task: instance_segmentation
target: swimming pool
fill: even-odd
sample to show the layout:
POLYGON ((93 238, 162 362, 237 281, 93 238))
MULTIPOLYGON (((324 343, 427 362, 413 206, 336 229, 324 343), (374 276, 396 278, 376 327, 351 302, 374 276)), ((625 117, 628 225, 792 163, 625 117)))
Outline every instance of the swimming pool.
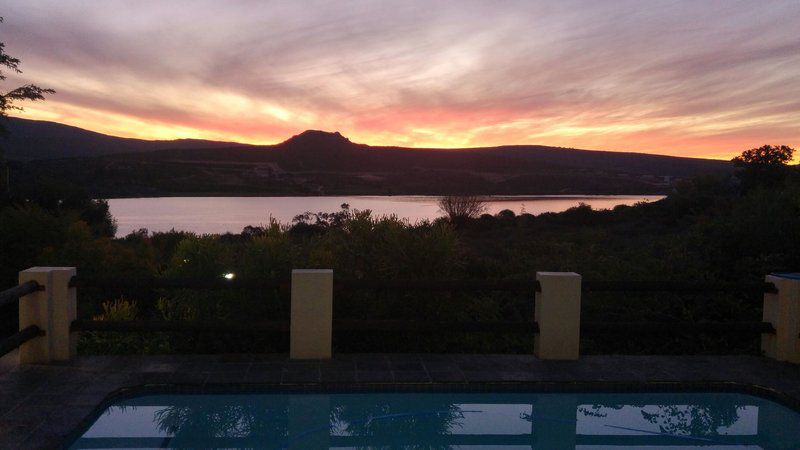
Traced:
POLYGON ((144 395, 119 401, 107 407, 69 448, 251 448, 282 449, 350 448, 557 449, 638 448, 681 449, 700 448, 787 449, 800 447, 800 413, 758 396, 733 393, 649 393, 413 392, 292 393, 276 392, 252 394, 200 394, 144 395))

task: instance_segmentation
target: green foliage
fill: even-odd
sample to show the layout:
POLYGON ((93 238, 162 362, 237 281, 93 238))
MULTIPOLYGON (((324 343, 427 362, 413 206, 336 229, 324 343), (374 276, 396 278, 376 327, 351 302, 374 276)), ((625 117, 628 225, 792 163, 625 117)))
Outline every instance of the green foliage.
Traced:
POLYGON ((373 278, 382 279, 447 276, 453 275, 460 264, 458 257, 458 239, 453 228, 446 223, 438 222, 433 224, 426 222, 413 226, 395 216, 375 217, 369 210, 363 211, 355 210, 339 227, 331 228, 328 232, 305 241, 304 252, 306 257, 297 262, 306 263, 311 267, 322 267, 333 268, 345 278, 373 278))
MULTIPOLYGON (((233 272, 237 279, 288 281, 291 268, 334 268, 337 280, 530 279, 536 270, 577 271, 587 280, 665 280, 724 282, 760 281, 767 272, 798 270, 800 260, 800 183, 796 168, 785 167, 788 172, 780 184, 746 184, 738 177, 702 177, 682 182, 670 196, 661 201, 599 212, 584 204, 560 213, 533 215, 504 212, 452 223, 446 220, 411 224, 394 216, 381 217, 344 206, 337 212, 300 214, 290 226, 271 221, 267 226, 246 228, 241 234, 199 236, 185 232, 151 233, 141 230, 121 239, 112 239, 92 224, 108 223, 106 210, 101 202, 88 214, 85 202, 75 201, 70 208, 30 203, 0 209, 0 249, 4 256, 1 268, 9 286, 15 280, 17 271, 27 266, 47 264, 77 266, 81 277, 106 280, 157 277, 209 280, 233 272)), ((336 291, 334 316, 351 319, 380 319, 488 321, 520 321, 532 318, 532 293, 336 291)), ((283 289, 154 289, 144 286, 124 293, 138 310, 128 316, 140 319, 248 322, 254 320, 289 319, 289 293, 283 289)), ((760 299, 746 295, 691 296, 660 293, 627 295, 586 293, 582 315, 586 321, 752 321, 761 317, 760 299)), ((286 351, 285 337, 235 333, 84 334, 80 351, 121 353, 178 352, 286 351)), ((530 352, 531 336, 509 334, 461 333, 440 334, 388 333, 349 335, 337 333, 334 343, 336 351, 530 352)), ((585 335, 582 345, 586 353, 624 352, 629 353, 758 353, 754 336, 652 336, 631 340, 627 336, 585 335)), ((103 303, 119 294, 80 288, 80 317, 125 315, 123 307, 107 309, 103 303)))
POLYGON ((135 302, 128 301, 123 296, 115 300, 103 302, 102 305, 102 313, 93 317, 94 320, 105 321, 126 321, 135 320, 138 313, 138 310, 135 302))
MULTIPOLYGON (((141 337, 125 333, 115 333, 89 332, 82 335, 79 341, 79 348, 84 351, 94 352, 98 351, 119 354, 129 353, 143 342, 141 337)), ((93 316, 93 320, 104 321, 127 321, 136 320, 138 313, 137 303, 121 297, 120 298, 103 302, 101 305, 102 313, 93 316)))
POLYGON ((24 268, 40 264, 40 256, 43 250, 58 245, 63 238, 70 223, 69 218, 61 216, 56 216, 35 205, 28 205, 20 207, 0 209, 0 266, 0 278, 3 286, 10 286, 16 281, 18 271, 24 268))
POLYGON ((204 236, 200 237, 192 236, 185 238, 179 242, 170 263, 165 272, 167 276, 179 278, 210 278, 220 277, 231 270, 231 258, 227 247, 223 244, 218 236, 204 236))
POLYGON ((198 310, 195 305, 188 302, 184 302, 171 298, 160 297, 156 302, 156 306, 163 320, 171 321, 188 320, 197 320, 198 314, 198 310))
POLYGON ((239 271, 244 278, 253 279, 261 278, 274 279, 280 279, 288 277, 292 268, 293 249, 291 239, 286 227, 273 220, 264 230, 244 245, 243 264, 239 271))

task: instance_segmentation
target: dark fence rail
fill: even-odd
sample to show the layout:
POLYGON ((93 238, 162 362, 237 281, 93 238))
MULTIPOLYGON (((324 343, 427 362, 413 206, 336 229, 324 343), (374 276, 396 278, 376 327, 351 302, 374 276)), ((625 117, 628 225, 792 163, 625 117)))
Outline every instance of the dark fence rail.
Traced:
POLYGON ((45 335, 44 333, 38 326, 32 325, 0 341, 0 357, 1 357, 17 348, 26 342, 36 337, 45 335))
POLYGON ((116 321, 76 320, 71 323, 71 331, 129 332, 248 332, 271 333, 289 333, 289 322, 280 320, 252 322, 196 321, 156 321, 152 320, 116 321))
POLYGON ((581 324, 581 332, 594 333, 646 334, 710 333, 717 334, 730 333, 775 334, 775 330, 770 322, 751 322, 587 322, 581 324))
MULTIPOLYGON (((468 279, 456 280, 346 280, 334 281, 335 290, 385 290, 408 291, 502 291, 527 293, 534 292, 541 292, 541 284, 536 280, 474 280, 468 279)), ((756 283, 725 283, 703 282, 663 281, 589 281, 582 282, 582 291, 587 292, 668 292, 683 294, 737 293, 752 294, 774 293, 778 290, 773 283, 760 282, 756 283)))
MULTIPOLYGON (((347 290, 435 291, 501 291, 527 293, 541 291, 540 283, 536 280, 485 280, 481 279, 439 280, 406 280, 402 279, 386 280, 334 279, 334 289, 338 291, 347 290)), ((196 289, 289 289, 291 280, 237 279, 228 280, 223 278, 145 278, 120 280, 112 279, 104 280, 73 277, 70 283, 70 287, 77 287, 119 289, 177 288, 196 289)), ((587 292, 667 292, 683 294, 722 293, 740 293, 753 294, 774 293, 778 291, 773 283, 725 283, 703 282, 663 281, 589 281, 582 282, 582 291, 587 292)), ((7 290, 0 294, 0 304, 3 295, 7 290)))
MULTIPOLYGON (((262 321, 249 323, 245 322, 193 321, 113 321, 77 320, 71 324, 71 331, 128 332, 244 332, 289 333, 289 320, 262 321)), ((444 322, 389 320, 333 320, 333 332, 493 332, 497 333, 518 332, 538 332, 538 325, 534 322, 460 322, 452 321, 444 322)))
POLYGON ((127 289, 137 290, 142 289, 287 289, 291 286, 289 280, 283 281, 256 279, 249 280, 243 279, 235 279, 229 280, 222 278, 134 278, 121 280, 109 279, 87 279, 75 276, 70 281, 69 287, 116 290, 127 289))
MULTIPOLYGON (((31 339, 45 334, 39 327, 32 325, 21 330, 12 335, 0 340, 0 357, 14 350, 31 339)), ((44 289, 37 281, 29 281, 0 292, 0 308, 13 303, 17 302, 19 298, 39 290, 44 289)))
POLYGON ((334 290, 382 290, 405 291, 504 291, 533 293, 541 289, 538 281, 534 280, 409 280, 345 280, 340 281, 334 280, 334 290))
POLYGON ((770 293, 776 293, 778 288, 772 283, 761 282, 755 283, 729 283, 707 282, 661 281, 589 281, 582 282, 582 291, 587 292, 664 292, 683 294, 733 293, 757 294, 770 293))
MULTIPOLYGON (((74 331, 121 332, 222 332, 289 333, 289 320, 275 320, 251 322, 190 321, 155 321, 149 320, 115 321, 75 320, 70 327, 74 331)), ((332 324, 334 332, 418 332, 422 333, 453 332, 539 333, 539 324, 534 321, 464 322, 448 321, 380 320, 363 320, 335 319, 332 324)), ((334 289, 356 291, 363 290, 409 292, 464 291, 499 291, 529 293, 542 291, 537 280, 365 280, 343 279, 334 281, 334 289)), ((775 333, 773 326, 766 322, 703 322, 586 322, 581 324, 581 333, 681 334, 775 333)), ((759 294, 778 291, 772 283, 717 283, 669 281, 584 281, 581 286, 584 292, 622 292, 631 293, 666 292, 682 294, 738 293, 759 294)), ((128 287, 134 288, 247 289, 289 289, 290 280, 198 279, 172 279, 154 278, 120 281, 112 280, 85 280, 75 277, 69 285, 118 289, 128 287)))
POLYGON ((503 333, 514 333, 521 332, 535 333, 539 331, 537 322, 508 321, 482 322, 433 321, 389 320, 333 320, 333 332, 341 331, 350 332, 480 332, 503 333))
POLYGON ((0 308, 6 305, 17 301, 21 297, 42 289, 42 287, 35 281, 29 281, 0 292, 0 308))
MULTIPOLYGON (((422 332, 426 333, 445 332, 535 333, 539 332, 538 322, 506 321, 484 322, 385 320, 333 320, 333 332, 422 332)), ((109 321, 77 320, 72 323, 71 331, 134 332, 244 332, 289 333, 289 320, 262 321, 249 323, 233 322, 151 321, 109 321)), ((669 334, 692 333, 731 333, 774 334, 775 330, 770 322, 589 322, 581 324, 581 332, 596 333, 669 334)))
MULTIPOLYGON (((398 280, 362 280, 348 279, 340 280, 334 279, 334 289, 338 291, 347 290, 383 290, 406 291, 506 291, 533 292, 540 289, 538 281, 532 280, 398 280)), ((227 279, 221 278, 147 278, 116 280, 112 279, 104 280, 73 277, 70 283, 71 287, 106 289, 154 289, 165 288, 208 289, 288 289, 291 285, 290 280, 227 279)))

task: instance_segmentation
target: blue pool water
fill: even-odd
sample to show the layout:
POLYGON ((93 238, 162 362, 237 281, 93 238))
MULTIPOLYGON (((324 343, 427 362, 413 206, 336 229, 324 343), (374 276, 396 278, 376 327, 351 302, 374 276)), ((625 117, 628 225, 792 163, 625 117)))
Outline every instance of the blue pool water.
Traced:
POLYGON ((148 395, 121 401, 107 408, 70 448, 234 448, 295 449, 343 448, 562 449, 655 448, 664 449, 800 449, 800 414, 776 403, 756 396, 728 393, 393 393, 368 393, 304 394, 290 393, 219 395, 148 395))

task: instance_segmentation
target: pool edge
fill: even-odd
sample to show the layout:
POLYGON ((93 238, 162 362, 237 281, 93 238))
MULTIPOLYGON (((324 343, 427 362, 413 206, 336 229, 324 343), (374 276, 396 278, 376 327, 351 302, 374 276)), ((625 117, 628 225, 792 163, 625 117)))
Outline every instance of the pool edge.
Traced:
POLYGON ((500 382, 457 382, 399 383, 395 382, 363 383, 306 383, 288 384, 268 383, 164 384, 145 384, 117 389, 106 396, 61 442, 58 448, 66 449, 84 433, 109 406, 124 400, 149 395, 178 394, 257 394, 280 393, 331 393, 400 392, 416 393, 435 392, 452 392, 475 393, 487 392, 564 393, 671 393, 683 392, 730 393, 749 395, 772 401, 800 413, 800 400, 780 390, 757 384, 732 381, 635 381, 631 382, 609 381, 512 381, 500 382))

